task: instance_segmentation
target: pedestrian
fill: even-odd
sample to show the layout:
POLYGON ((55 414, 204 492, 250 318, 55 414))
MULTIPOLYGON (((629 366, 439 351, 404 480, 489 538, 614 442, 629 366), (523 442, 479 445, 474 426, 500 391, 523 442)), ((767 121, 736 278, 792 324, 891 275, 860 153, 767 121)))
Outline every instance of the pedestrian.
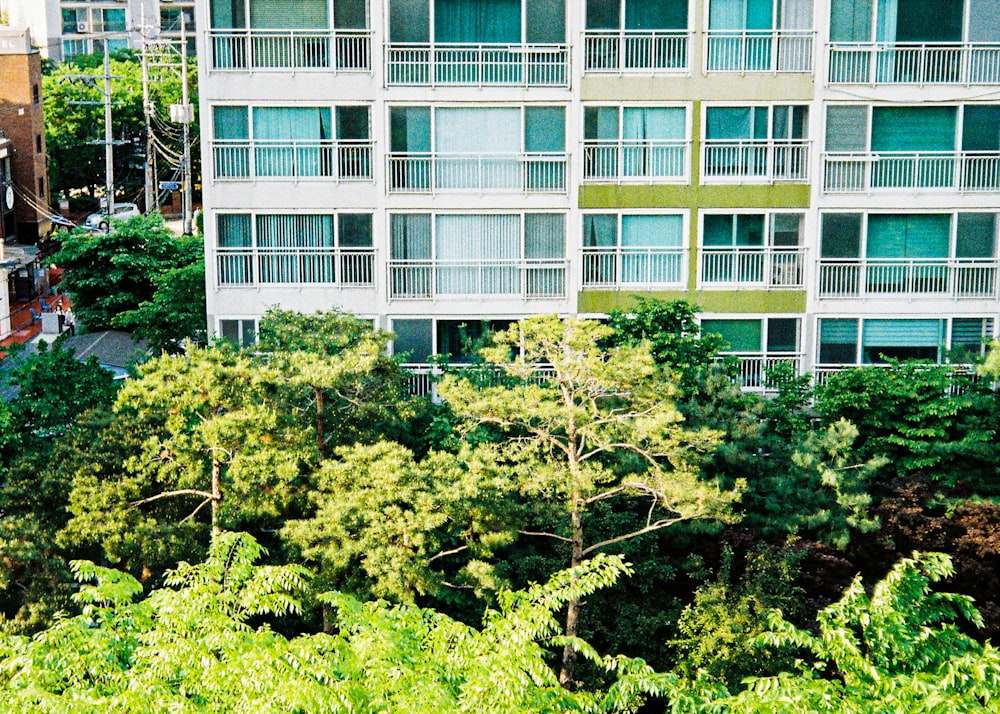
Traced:
POLYGON ((72 312, 71 308, 67 308, 64 313, 64 323, 65 329, 69 331, 70 336, 75 336, 75 317, 72 312))

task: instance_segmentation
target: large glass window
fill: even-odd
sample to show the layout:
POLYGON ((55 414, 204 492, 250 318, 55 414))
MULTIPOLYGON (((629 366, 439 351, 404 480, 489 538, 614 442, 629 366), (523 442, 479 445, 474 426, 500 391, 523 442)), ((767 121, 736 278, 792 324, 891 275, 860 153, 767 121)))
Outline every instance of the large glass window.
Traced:
POLYGON ((687 110, 683 107, 617 107, 591 106, 584 109, 585 178, 682 177, 687 175, 686 137, 687 133, 687 110))
POLYGON ((583 239, 584 285, 643 284, 676 284, 682 281, 684 232, 682 215, 584 214, 583 219, 583 239))
POLYGON ((951 319, 931 318, 823 318, 819 320, 819 363, 826 365, 880 364, 890 360, 916 359, 939 363, 946 358, 949 347, 953 356, 960 358, 982 354, 985 343, 993 336, 994 318, 972 317, 956 317, 951 319))

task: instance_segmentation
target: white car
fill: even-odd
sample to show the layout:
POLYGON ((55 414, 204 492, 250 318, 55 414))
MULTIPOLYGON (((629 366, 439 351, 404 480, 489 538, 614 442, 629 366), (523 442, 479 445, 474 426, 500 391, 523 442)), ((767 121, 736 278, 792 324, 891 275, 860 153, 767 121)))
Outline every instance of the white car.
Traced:
POLYGON ((114 203, 113 211, 110 216, 104 210, 88 215, 85 221, 86 227, 96 230, 108 232, 110 228, 111 219, 115 219, 124 221, 132 217, 141 215, 138 206, 134 203, 114 203))

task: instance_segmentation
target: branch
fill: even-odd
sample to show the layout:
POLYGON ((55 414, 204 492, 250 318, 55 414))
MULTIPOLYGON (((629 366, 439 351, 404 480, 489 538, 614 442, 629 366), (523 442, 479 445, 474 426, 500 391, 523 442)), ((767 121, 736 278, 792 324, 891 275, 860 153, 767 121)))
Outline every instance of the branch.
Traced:
POLYGON ((427 562, 429 563, 439 558, 458 553, 462 551, 466 550, 470 547, 468 545, 464 545, 447 551, 443 551, 436 554, 429 558, 427 562))
POLYGON ((620 486, 600 493, 584 500, 584 504, 589 505, 596 502, 610 498, 622 492, 626 491, 630 487, 624 486, 620 486))
POLYGON ((583 550, 581 555, 586 555, 593 551, 612 544, 620 542, 651 532, 664 528, 689 519, 685 516, 672 519, 665 519, 655 522, 635 531, 599 542, 583 550))
POLYGON ((178 523, 182 524, 191 519, 207 504, 211 503, 212 498, 209 498, 204 500, 187 516, 178 523))
POLYGON ((442 581, 442 585, 452 589, 461 590, 472 590, 475 588, 470 585, 457 585, 452 583, 448 581, 442 581))
POLYGON ((187 495, 196 495, 211 501, 213 497, 211 493, 194 489, 181 489, 178 490, 160 493, 151 497, 135 501, 129 504, 131 507, 135 507, 156 501, 163 498, 187 495))
POLYGON ((519 530, 517 534, 529 536, 536 536, 552 538, 558 540, 569 543, 575 542, 570 538, 569 538, 546 532, 535 532, 519 530))

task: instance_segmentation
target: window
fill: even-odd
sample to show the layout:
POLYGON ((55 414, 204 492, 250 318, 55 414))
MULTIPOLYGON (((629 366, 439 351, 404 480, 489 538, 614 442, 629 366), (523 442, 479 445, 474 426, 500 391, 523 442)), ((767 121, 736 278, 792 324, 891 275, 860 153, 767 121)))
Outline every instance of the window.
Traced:
POLYGON ((424 43, 431 42, 453 44, 528 44, 566 43, 565 13, 565 0, 522 0, 494 0, 434 0, 433 4, 425 0, 389 0, 389 39, 391 43, 424 43))
POLYGON ((33 104, 39 104, 41 100, 40 91, 40 86, 36 83, 32 85, 32 98, 33 104))
POLYGON ((557 213, 527 213, 518 214, 391 214, 390 221, 391 292, 393 297, 407 298, 472 294, 517 295, 528 297, 563 297, 565 290, 565 215, 557 213))
POLYGON ((393 347, 393 355, 407 355, 407 361, 411 363, 426 363, 435 355, 447 355, 452 363, 466 363, 472 361, 474 356, 473 352, 479 347, 488 334, 506 330, 514 320, 473 318, 461 319, 405 319, 397 318, 392 321, 392 329, 394 334, 393 347))
POLYGON ((668 178, 685 178, 687 174, 687 110, 683 107, 592 107, 584 108, 585 167, 584 171, 585 178, 597 179, 668 178))
POLYGON ((801 105, 773 105, 769 106, 707 106, 705 114, 704 178, 759 178, 769 180, 806 180, 808 176, 808 107, 801 105))
POLYGON ((771 71, 807 72, 811 70, 812 0, 790 0, 776 4, 770 0, 709 0, 708 71, 771 71))
POLYGON ((256 321, 252 319, 223 319, 219 321, 219 331, 222 338, 238 346, 245 347, 252 347, 256 342, 256 321))
POLYGON ((592 287, 628 284, 681 284, 683 268, 684 222, 682 215, 584 214, 583 219, 583 285, 592 287))
POLYGON ((819 363, 833 365, 880 364, 892 359, 918 359, 939 363, 944 361, 949 346, 959 357, 982 354, 985 342, 993 336, 994 318, 972 317, 956 317, 951 319, 899 318, 823 318, 819 320, 819 363))
POLYGON ((35 137, 35 144, 36 154, 40 154, 43 152, 43 148, 42 135, 38 134, 35 137))
POLYGON ((38 199, 45 199, 45 181, 44 177, 38 177, 38 199))
POLYGON ((335 215, 311 214, 219 214, 217 220, 218 283, 222 285, 275 284, 338 284, 344 286, 369 286, 373 285, 372 217, 371 213, 340 213, 335 215))
POLYGON ((780 363, 792 362, 798 368, 800 356, 799 318, 789 317, 766 317, 762 318, 722 319, 703 319, 700 324, 702 334, 718 334, 727 343, 722 352, 737 355, 740 383, 743 388, 765 388, 767 372, 780 363))
POLYGON ((641 68, 672 69, 687 68, 688 1, 684 0, 665 2, 661 0, 586 0, 586 70, 609 70, 641 68))
POLYGON ((428 191, 434 189, 494 189, 540 191, 565 191, 565 108, 557 106, 499 107, 445 107, 439 108, 403 106, 390 108, 390 189, 397 191, 428 191))
POLYGON ((771 213, 705 213, 702 217, 701 252, 701 280, 703 284, 724 283, 754 283, 773 288, 801 288, 803 284, 803 235, 804 213, 775 212, 771 213))

